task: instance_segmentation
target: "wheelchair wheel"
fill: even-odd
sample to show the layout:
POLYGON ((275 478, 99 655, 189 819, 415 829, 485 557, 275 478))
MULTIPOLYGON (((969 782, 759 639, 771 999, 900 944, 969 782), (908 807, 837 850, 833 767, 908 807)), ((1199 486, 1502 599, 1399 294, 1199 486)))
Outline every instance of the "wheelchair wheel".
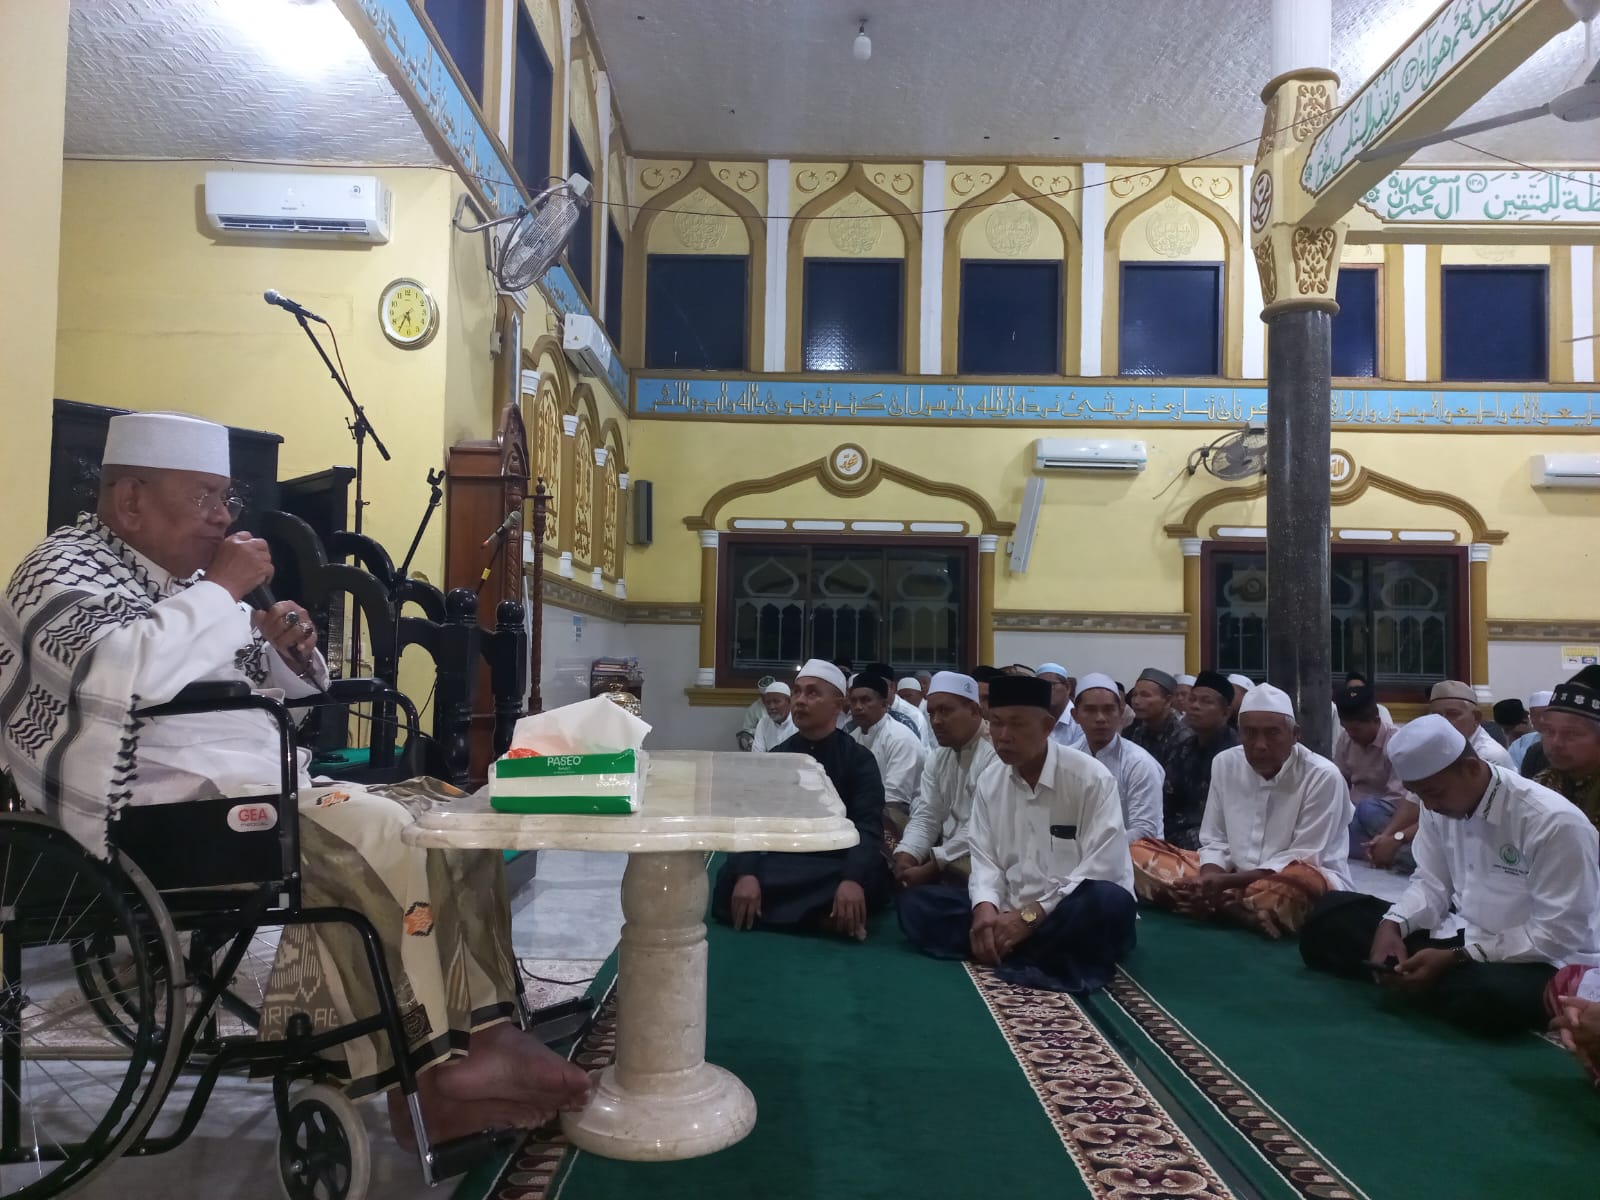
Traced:
POLYGON ((365 1200, 371 1177, 371 1153, 367 1130, 355 1105, 337 1088, 323 1084, 312 1084, 291 1099, 280 1132, 278 1153, 282 1194, 288 1200, 365 1200))
POLYGON ((182 990, 173 984, 177 939, 158 895, 130 863, 97 861, 52 823, 33 815, 7 815, 0 819, 0 1197, 37 1200, 81 1186, 111 1163, 147 1126, 164 1097, 175 1069, 183 1014, 182 990), (120 945, 124 955, 92 1001, 79 986, 74 958, 85 959, 84 943, 108 944, 120 945), (108 1031, 99 1009, 109 1003, 122 1036, 108 1031))

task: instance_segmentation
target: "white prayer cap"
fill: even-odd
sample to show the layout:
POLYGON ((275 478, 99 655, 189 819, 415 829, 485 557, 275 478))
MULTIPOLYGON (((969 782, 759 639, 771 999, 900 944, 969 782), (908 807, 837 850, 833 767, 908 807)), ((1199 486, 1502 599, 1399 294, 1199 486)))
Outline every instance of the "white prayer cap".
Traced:
POLYGON ((1549 706, 1553 697, 1553 691, 1547 690, 1534 692, 1530 697, 1528 703, 1530 709, 1549 706))
POLYGON ((937 694, 951 694, 970 701, 975 704, 980 703, 978 685, 972 677, 961 673, 949 671, 941 671, 933 675, 927 690, 927 695, 930 699, 937 694))
POLYGON ((1047 662, 1036 667, 1034 675, 1039 676, 1049 673, 1057 675, 1064 681, 1070 677, 1069 673, 1065 667, 1057 663, 1047 662))
POLYGON ((1252 687, 1246 695, 1241 705, 1240 713, 1269 712, 1284 716, 1294 722, 1295 714, 1291 699, 1285 692, 1269 684, 1264 683, 1252 687))
POLYGON ((1091 673, 1080 679, 1076 694, 1080 700, 1087 691, 1097 689, 1107 690, 1115 697, 1119 695, 1116 682, 1108 675, 1101 673, 1091 673))
POLYGON ((1437 714, 1428 714, 1404 724, 1392 736, 1384 750, 1402 783, 1411 783, 1428 778, 1447 768, 1460 758, 1467 744, 1461 733, 1455 729, 1445 717, 1437 714))
POLYGON ((797 680, 806 677, 814 678, 835 688, 842 698, 849 688, 845 676, 839 667, 832 663, 819 658, 814 658, 807 661, 797 673, 797 680))
POLYGON ((1231 674, 1227 676, 1228 681, 1243 692, 1248 693, 1256 686, 1250 678, 1241 674, 1231 674))
POLYGON ((778 681, 774 681, 766 686, 762 691, 762 695, 771 694, 780 694, 786 696, 791 695, 791 690, 789 685, 778 681))
POLYGON ((1196 681, 1196 676, 1185 674, 1180 674, 1175 677, 1177 682, 1181 686, 1187 686, 1192 687, 1196 681))
POLYGON ((922 691, 922 684, 916 677, 906 677, 899 680, 895 687, 897 691, 911 690, 922 691))
POLYGON ((165 412, 119 414, 109 420, 102 466, 123 466, 196 472, 224 477, 231 476, 228 429, 224 426, 185 414, 165 412))

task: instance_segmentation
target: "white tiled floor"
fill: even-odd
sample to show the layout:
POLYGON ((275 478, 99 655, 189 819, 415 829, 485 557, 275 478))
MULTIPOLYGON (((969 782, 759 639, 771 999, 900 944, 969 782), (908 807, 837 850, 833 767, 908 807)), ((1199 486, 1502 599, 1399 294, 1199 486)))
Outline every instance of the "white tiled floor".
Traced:
MULTIPOLYGON (((122 1160, 80 1195, 91 1200, 168 1200, 179 1196, 229 1197, 238 1200, 270 1200, 281 1195, 276 1156, 277 1128, 271 1110, 270 1085, 229 1078, 221 1082, 206 1106, 206 1115, 188 1142, 170 1154, 137 1160, 122 1160)), ((619 884, 626 856, 542 851, 534 880, 512 897, 514 942, 525 971, 545 978, 526 981, 530 999, 535 1007, 581 994, 616 944, 621 925, 619 884)), ((392 1145, 383 1102, 372 1099, 361 1106, 372 1139, 373 1179, 369 1194, 375 1200, 440 1200, 452 1194, 451 1182, 431 1191, 422 1184, 417 1159, 392 1145)), ((182 1080, 163 1111, 169 1116, 160 1126, 175 1122, 191 1090, 182 1080)))

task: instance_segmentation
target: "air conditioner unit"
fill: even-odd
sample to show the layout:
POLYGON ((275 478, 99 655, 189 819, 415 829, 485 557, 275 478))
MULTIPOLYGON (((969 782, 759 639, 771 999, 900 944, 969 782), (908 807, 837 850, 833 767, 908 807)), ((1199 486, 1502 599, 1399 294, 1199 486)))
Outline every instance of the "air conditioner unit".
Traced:
POLYGON ((1555 454, 1551 455, 1535 455, 1530 457, 1530 479, 1533 487, 1549 489, 1562 488, 1600 488, 1600 454, 1555 454))
POLYGON ((594 318, 578 314, 568 314, 563 319, 562 329, 563 335, 562 345, 570 361, 582 371, 596 378, 603 379, 608 377, 611 361, 611 351, 608 341, 594 318))
POLYGON ((1035 467, 1039 470, 1074 470, 1120 472, 1138 472, 1144 470, 1148 460, 1146 444, 1141 441, 1041 438, 1035 443, 1035 467))
POLYGON ((205 208, 208 224, 218 232, 240 236, 388 243, 392 221, 392 194, 376 176, 320 174, 300 174, 242 171, 212 171, 205 175, 205 208))

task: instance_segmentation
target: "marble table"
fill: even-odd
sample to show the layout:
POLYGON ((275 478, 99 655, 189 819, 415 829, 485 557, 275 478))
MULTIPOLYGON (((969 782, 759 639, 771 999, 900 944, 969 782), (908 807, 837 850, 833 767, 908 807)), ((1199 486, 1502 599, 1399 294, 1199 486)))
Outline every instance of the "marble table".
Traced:
POLYGON ((623 851, 630 855, 622 883, 623 926, 618 957, 616 1055, 613 1064, 596 1073, 595 1098, 583 1112, 563 1115, 563 1132, 579 1148, 608 1157, 637 1160, 686 1159, 720 1150, 741 1140, 755 1126, 756 1101, 737 1076, 705 1061, 707 958, 704 919, 708 896, 707 851, 825 851, 853 847, 860 837, 821 766, 805 755, 666 751, 650 755, 638 812, 629 816, 556 816, 498 813, 489 807, 487 791, 422 814, 404 836, 411 845, 462 849, 623 851))

